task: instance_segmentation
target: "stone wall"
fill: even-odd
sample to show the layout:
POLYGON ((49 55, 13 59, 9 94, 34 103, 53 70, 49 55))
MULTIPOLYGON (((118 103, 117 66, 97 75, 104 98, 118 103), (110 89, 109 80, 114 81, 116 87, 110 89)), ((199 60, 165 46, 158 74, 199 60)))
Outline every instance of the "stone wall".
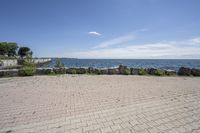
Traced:
POLYGON ((1 60, 0 61, 0 67, 4 67, 17 66, 18 64, 18 63, 17 59, 10 59, 4 60, 5 59, 1 60))
MULTIPOLYGON (((164 76, 200 76, 200 69, 198 68, 191 68, 193 69, 181 67, 178 72, 171 70, 158 69, 152 68, 145 69, 141 68, 129 68, 125 66, 119 66, 118 68, 114 68, 100 69, 90 67, 88 68, 36 68, 35 74, 33 75, 41 75, 60 74, 89 74, 104 75, 102 74, 111 75, 147 75, 164 76)), ((9 70, 0 70, 0 77, 6 77, 19 76, 19 70, 21 69, 11 69, 9 70)))
MULTIPOLYGON (((12 67, 20 65, 20 60, 14 59, 1 59, 0 62, 0 69, 3 69, 12 67)), ((36 64, 42 64, 46 63, 51 62, 51 59, 49 58, 36 58, 32 60, 34 61, 33 62, 36 64)))
POLYGON ((39 64, 44 63, 51 62, 51 59, 49 58, 39 58, 37 59, 33 59, 33 61, 35 64, 39 64))

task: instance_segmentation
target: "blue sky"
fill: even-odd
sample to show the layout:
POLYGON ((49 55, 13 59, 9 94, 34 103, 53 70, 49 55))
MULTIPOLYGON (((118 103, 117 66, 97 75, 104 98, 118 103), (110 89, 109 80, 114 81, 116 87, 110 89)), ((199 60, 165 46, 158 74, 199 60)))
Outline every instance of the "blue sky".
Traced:
POLYGON ((89 58, 160 58, 200 58, 200 2, 199 0, 0 0, 0 41, 13 41, 19 43, 20 46, 28 46, 33 50, 34 56, 43 57, 66 57, 89 58))

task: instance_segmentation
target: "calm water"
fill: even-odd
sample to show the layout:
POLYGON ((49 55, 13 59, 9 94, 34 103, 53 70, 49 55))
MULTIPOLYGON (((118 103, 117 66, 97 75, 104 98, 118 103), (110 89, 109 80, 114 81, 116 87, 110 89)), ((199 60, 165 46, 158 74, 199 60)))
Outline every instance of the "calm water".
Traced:
MULTIPOLYGON (((196 68, 200 68, 200 59, 196 60, 173 60, 167 59, 163 60, 159 59, 67 59, 63 58, 61 59, 60 59, 63 64, 64 62, 65 67, 91 67, 102 68, 115 67, 121 64, 125 65, 129 67, 133 67, 140 68, 140 67, 145 68, 151 68, 149 67, 157 68, 170 69, 175 70, 179 70, 177 69, 183 66, 185 67, 196 68)), ((53 67, 55 65, 56 59, 52 59, 52 61, 49 65, 49 67, 53 67)))

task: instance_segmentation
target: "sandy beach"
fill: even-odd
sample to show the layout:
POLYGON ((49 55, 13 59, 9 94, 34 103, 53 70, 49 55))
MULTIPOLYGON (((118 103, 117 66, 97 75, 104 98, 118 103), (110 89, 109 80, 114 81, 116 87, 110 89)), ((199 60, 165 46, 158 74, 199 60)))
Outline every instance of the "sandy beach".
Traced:
POLYGON ((103 75, 62 75, 58 76, 42 76, 24 77, 4 78, 0 79, 0 132, 36 132, 34 133, 43 132, 60 133, 64 132, 69 133, 78 132, 76 133, 87 132, 91 133, 118 132, 122 133, 127 132, 146 132, 150 133, 159 132, 200 132, 200 78, 196 77, 167 77, 145 76, 103 75))

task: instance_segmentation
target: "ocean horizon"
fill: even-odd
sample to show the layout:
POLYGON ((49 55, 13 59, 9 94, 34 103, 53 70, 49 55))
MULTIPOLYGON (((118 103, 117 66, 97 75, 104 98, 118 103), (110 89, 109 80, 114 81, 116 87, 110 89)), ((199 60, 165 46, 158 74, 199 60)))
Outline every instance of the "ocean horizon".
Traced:
POLYGON ((103 68, 107 68, 116 67, 120 65, 121 64, 129 67, 138 68, 156 68, 165 69, 176 70, 176 71, 181 67, 196 68, 200 68, 200 59, 87 59, 69 58, 52 58, 52 60, 48 65, 48 67, 54 67, 57 59, 58 59, 63 63, 65 67, 86 67, 103 68))

